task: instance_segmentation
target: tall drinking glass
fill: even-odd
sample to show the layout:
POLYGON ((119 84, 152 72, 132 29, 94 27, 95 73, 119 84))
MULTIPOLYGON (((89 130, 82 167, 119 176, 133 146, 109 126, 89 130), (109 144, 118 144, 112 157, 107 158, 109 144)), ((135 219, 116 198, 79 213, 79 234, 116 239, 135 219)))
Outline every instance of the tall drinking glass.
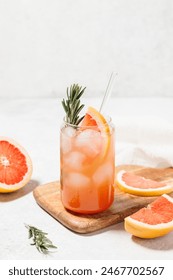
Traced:
POLYGON ((61 185, 61 196, 62 202, 65 208, 74 212, 87 214, 98 213, 103 211, 110 207, 114 199, 114 185, 115 163, 115 150, 114 152, 115 142, 114 138, 115 134, 115 130, 110 118, 108 118, 107 123, 100 127, 96 126, 86 127, 72 125, 64 122, 61 128, 60 135, 60 151, 61 161, 60 159, 61 171, 60 179, 61 185))

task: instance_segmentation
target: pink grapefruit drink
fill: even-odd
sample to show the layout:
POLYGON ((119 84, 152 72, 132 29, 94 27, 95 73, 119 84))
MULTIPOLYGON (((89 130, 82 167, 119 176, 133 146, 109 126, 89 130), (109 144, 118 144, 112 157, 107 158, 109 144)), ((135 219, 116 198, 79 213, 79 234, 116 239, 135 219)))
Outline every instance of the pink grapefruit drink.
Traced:
POLYGON ((61 196, 64 207, 75 212, 87 214, 97 213, 106 210, 112 203, 114 199, 114 175, 115 169, 114 164, 114 128, 110 120, 106 121, 102 115, 93 108, 89 107, 89 112, 78 126, 71 125, 65 122, 61 129, 60 145, 61 163, 61 196))

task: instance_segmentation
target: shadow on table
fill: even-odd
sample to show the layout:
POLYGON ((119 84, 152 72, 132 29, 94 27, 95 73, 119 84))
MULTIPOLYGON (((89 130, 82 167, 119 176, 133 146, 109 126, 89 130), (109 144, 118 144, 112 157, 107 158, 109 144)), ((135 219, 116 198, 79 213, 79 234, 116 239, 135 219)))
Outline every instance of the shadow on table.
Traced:
POLYGON ((30 182, 29 182, 22 188, 18 190, 11 193, 1 193, 0 196, 0 202, 7 202, 15 200, 20 198, 32 192, 39 184, 39 182, 35 180, 30 180, 30 182))
POLYGON ((144 247, 155 250, 161 250, 159 251, 166 250, 173 250, 173 232, 170 233, 164 236, 158 238, 148 239, 143 239, 136 237, 132 236, 132 238, 133 242, 134 242, 143 247, 144 247))

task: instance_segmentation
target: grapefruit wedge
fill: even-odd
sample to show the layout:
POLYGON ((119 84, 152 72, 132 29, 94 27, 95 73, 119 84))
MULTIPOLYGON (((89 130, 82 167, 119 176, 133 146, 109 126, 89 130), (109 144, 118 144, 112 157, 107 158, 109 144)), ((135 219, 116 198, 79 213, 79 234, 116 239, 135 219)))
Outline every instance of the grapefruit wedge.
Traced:
POLYGON ((130 172, 127 172, 123 170, 122 170, 117 173, 117 175, 116 182, 118 187, 123 191, 134 195, 145 196, 156 196, 164 194, 167 194, 173 191, 173 185, 169 185, 163 182, 159 182, 154 180, 144 178, 144 177, 136 175, 130 172))
POLYGON ((28 154, 25 149, 13 140, 6 137, 0 137, 0 192, 4 193, 11 192, 12 192, 21 188, 25 185, 27 184, 31 177, 32 171, 32 163, 30 158, 28 154))
POLYGON ((104 147, 103 151, 104 150, 103 154, 105 155, 107 153, 110 143, 110 136, 111 132, 110 127, 103 115, 94 108, 93 107, 89 107, 81 123, 80 124, 81 130, 90 129, 96 130, 100 132, 104 143, 103 145, 104 147))
POLYGON ((106 120, 102 114, 94 108, 90 106, 87 111, 80 125, 83 127, 87 127, 94 128, 94 127, 99 130, 102 134, 106 134, 110 133, 110 129, 108 124, 106 120))
POLYGON ((168 233, 173 230, 173 198, 168 195, 164 194, 156 199, 155 201, 150 204, 145 208, 143 208, 138 211, 130 216, 126 217, 125 220, 125 230, 131 234, 138 237, 143 238, 154 238, 162 236, 168 233))

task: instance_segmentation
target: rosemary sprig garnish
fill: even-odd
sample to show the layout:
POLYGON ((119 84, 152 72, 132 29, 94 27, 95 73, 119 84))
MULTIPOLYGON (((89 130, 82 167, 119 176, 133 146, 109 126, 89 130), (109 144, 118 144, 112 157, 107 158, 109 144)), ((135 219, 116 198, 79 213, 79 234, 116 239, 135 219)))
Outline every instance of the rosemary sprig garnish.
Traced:
POLYGON ((83 108, 84 107, 83 103, 81 106, 80 101, 80 99, 84 92, 86 88, 83 88, 78 85, 79 84, 74 84, 70 86, 70 91, 68 87, 67 90, 67 100, 63 99, 62 104, 66 114, 65 121, 70 124, 77 125, 80 123, 84 116, 82 117, 79 116, 79 114, 83 108))
POLYGON ((57 247, 53 245, 51 241, 45 236, 48 234, 39 229, 35 227, 28 225, 25 224, 25 226, 28 230, 29 235, 28 238, 31 239, 32 239, 33 243, 29 244, 35 246, 36 246, 37 250, 41 253, 46 254, 50 253, 49 249, 56 249, 57 247))

